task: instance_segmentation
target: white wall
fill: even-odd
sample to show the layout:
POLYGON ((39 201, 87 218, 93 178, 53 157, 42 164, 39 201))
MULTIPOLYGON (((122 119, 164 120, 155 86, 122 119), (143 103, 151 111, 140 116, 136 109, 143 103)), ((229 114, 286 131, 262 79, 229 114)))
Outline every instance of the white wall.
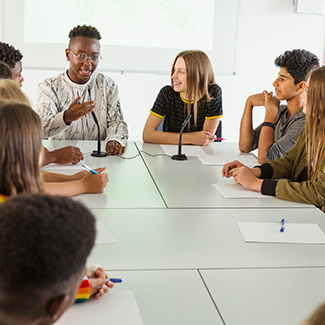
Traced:
MULTIPOLYGON (((217 81, 223 90, 223 104, 224 108, 223 129, 223 136, 230 141, 238 141, 240 119, 247 96, 265 89, 269 91, 273 90, 272 83, 279 71, 274 65, 274 59, 286 50, 297 48, 307 49, 314 53, 324 62, 325 20, 324 16, 294 14, 292 0, 242 0, 237 67, 237 74, 233 76, 216 76, 217 81)), ((170 82, 169 76, 163 75, 135 74, 120 74, 107 72, 119 85, 120 95, 125 118, 129 126, 131 140, 141 140, 142 130, 149 111, 161 87, 170 82)), ((59 71, 23 70, 23 74, 25 78, 23 89, 34 104, 35 102, 37 84, 45 78, 61 72, 59 71)), ((257 108, 255 119, 256 124, 263 118, 263 108, 257 108)), ((0 22, 0 36, 2 26, 0 22)), ((61 54, 64 55, 64 47, 61 54)), ((147 60, 155 60, 154 57, 147 60)))

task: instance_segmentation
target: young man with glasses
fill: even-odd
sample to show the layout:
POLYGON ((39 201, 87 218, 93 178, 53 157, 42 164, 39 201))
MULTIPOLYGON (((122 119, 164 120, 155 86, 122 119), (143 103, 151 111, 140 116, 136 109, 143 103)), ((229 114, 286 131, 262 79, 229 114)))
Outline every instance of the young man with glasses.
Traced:
POLYGON ((45 80, 38 85, 37 110, 41 118, 45 138, 49 137, 53 139, 88 140, 96 140, 99 135, 91 112, 95 112, 100 126, 102 139, 106 141, 106 153, 114 155, 123 154, 125 150, 125 145, 128 138, 128 129, 123 117, 116 83, 109 77, 95 71, 101 58, 99 41, 102 37, 96 28, 84 25, 73 28, 69 34, 70 41, 68 47, 65 51, 66 58, 70 65, 68 70, 54 77, 45 80))

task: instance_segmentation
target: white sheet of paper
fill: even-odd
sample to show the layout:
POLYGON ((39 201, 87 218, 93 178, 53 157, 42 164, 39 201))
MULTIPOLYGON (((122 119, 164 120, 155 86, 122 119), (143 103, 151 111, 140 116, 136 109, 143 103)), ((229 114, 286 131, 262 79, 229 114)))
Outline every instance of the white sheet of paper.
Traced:
MULTIPOLYGON (((95 150, 97 150, 97 141, 95 140, 79 140, 76 145, 76 147, 79 147, 81 152, 84 154, 91 153, 95 150)), ((101 151, 105 151, 105 141, 101 141, 101 151)))
POLYGON ((305 224, 289 223, 285 223, 285 228, 284 232, 280 232, 281 226, 279 219, 279 223, 270 223, 248 222, 237 222, 237 223, 246 242, 273 243, 282 243, 317 244, 325 244, 325 235, 322 231, 317 224, 305 224))
MULTIPOLYGON (((205 151, 199 146, 187 145, 182 145, 182 154, 184 154, 187 156, 201 156, 206 155, 205 151)), ((160 145, 165 154, 170 155, 170 156, 178 154, 178 145, 160 145)))
POLYGON ((311 14, 315 14, 322 15, 324 11, 324 1, 320 0, 298 0, 300 1, 295 1, 295 12, 300 13, 311 14))
POLYGON ((248 154, 246 155, 210 155, 200 156, 198 157, 200 161, 201 161, 203 165, 211 165, 222 166, 227 163, 236 160, 246 165, 254 166, 258 164, 256 157, 252 155, 248 154))
POLYGON ((90 299, 83 303, 72 305, 62 316, 56 323, 58 325, 74 325, 72 324, 85 325, 95 324, 98 325, 143 325, 143 323, 136 301, 133 291, 116 291, 112 290, 107 294, 99 299, 100 300, 90 299))
POLYGON ((246 198, 244 199, 251 198, 259 198, 268 199, 273 198, 272 196, 264 195, 259 192, 249 190, 237 184, 213 184, 213 185, 220 193, 222 195, 227 199, 232 198, 246 198))
POLYGON ((116 243, 116 241, 113 236, 112 236, 104 225, 101 221, 96 221, 96 237, 95 244, 105 244, 116 243))

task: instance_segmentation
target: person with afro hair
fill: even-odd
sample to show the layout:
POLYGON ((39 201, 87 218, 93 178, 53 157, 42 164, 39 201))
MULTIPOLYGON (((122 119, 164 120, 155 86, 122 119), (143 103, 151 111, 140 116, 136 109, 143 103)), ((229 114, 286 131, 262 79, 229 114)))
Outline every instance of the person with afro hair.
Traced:
POLYGON ((64 197, 58 197, 41 194, 21 194, 8 199, 0 205, 0 274, 2 280, 0 284, 0 323, 6 325, 51 324, 58 320, 68 307, 75 302, 75 298, 85 273, 86 260, 94 245, 96 233, 95 219, 92 213, 82 204, 64 197))
POLYGON ((97 140, 98 132, 94 116, 89 113, 95 113, 100 127, 101 139, 106 142, 106 153, 110 155, 119 155, 125 152, 128 135, 128 129, 123 117, 117 85, 111 78, 95 71, 101 59, 100 44, 101 35, 95 27, 83 25, 70 30, 68 46, 65 51, 66 58, 69 63, 69 69, 56 76, 46 79, 39 84, 38 88, 36 109, 42 122, 44 137, 59 140, 97 140))
POLYGON ((17 82, 20 86, 21 87, 24 80, 23 76, 22 75, 22 63, 21 61, 23 57, 22 53, 11 45, 7 44, 9 43, 0 42, 0 61, 2 61, 8 65, 10 67, 12 75, 12 79, 17 82))
POLYGON ((305 91, 306 87, 306 75, 313 69, 319 67, 319 61, 317 56, 308 51, 301 49, 296 49, 291 51, 287 51, 275 59, 275 65, 280 68, 278 75, 273 84, 276 94, 270 93, 265 90, 261 93, 249 96, 247 100, 241 122, 240 129, 239 150, 242 152, 249 152, 258 148, 258 162, 262 163, 268 159, 273 159, 280 158, 286 154, 286 152, 294 146, 300 133, 303 129, 305 124, 305 115, 303 111, 304 100, 302 99, 302 95, 305 91), (253 108, 257 106, 264 106, 265 110, 264 122, 253 130, 253 108), (280 105, 281 100, 286 101, 286 105, 280 105))

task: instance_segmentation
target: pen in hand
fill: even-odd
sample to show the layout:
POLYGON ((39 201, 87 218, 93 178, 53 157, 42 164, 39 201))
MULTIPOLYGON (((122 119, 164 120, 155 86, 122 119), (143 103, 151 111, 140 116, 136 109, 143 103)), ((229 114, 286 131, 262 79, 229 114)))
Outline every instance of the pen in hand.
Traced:
POLYGON ((107 278, 107 282, 110 281, 114 283, 120 283, 125 282, 125 280, 117 278, 107 278))
POLYGON ((84 164, 81 164, 82 167, 88 171, 94 174, 98 174, 98 172, 97 172, 88 166, 84 164))

